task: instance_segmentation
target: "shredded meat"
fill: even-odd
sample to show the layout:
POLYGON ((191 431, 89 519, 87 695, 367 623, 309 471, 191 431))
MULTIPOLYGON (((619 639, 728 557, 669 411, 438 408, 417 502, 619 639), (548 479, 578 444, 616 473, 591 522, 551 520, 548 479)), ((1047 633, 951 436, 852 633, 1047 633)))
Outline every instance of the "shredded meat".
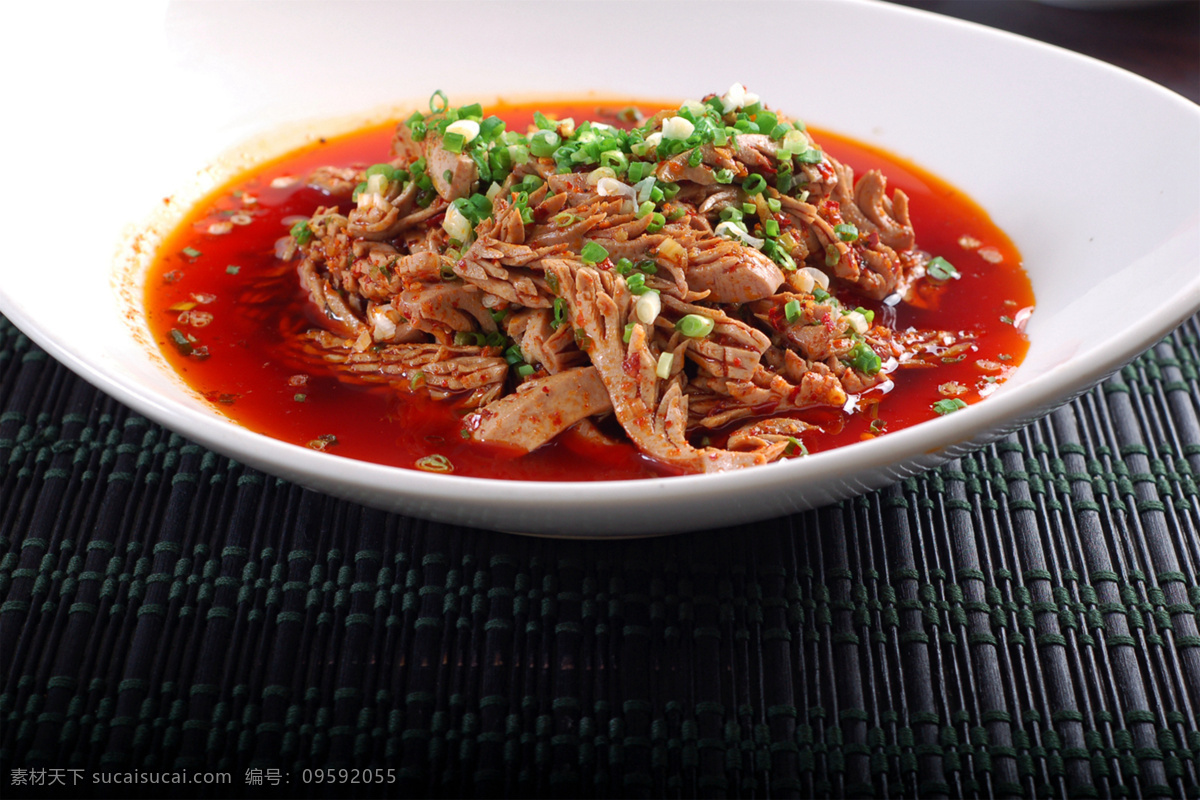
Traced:
POLYGON ((307 332, 302 345, 311 356, 338 365, 347 380, 387 383, 403 393, 422 392, 473 411, 463 419, 470 438, 524 455, 568 431, 595 441, 612 442, 595 422, 613 416, 629 441, 645 455, 677 471, 709 472, 750 466, 804 454, 802 438, 815 428, 803 415, 814 409, 852 414, 857 397, 887 383, 897 365, 919 362, 920 349, 934 334, 894 335, 857 304, 902 295, 924 265, 902 191, 888 194, 886 179, 874 169, 857 178, 781 114, 769 117, 778 129, 745 132, 733 94, 706 100, 707 130, 738 130, 722 138, 689 139, 683 110, 653 114, 633 135, 579 121, 514 137, 462 109, 447 109, 398 124, 387 161, 372 167, 320 168, 308 180, 339 204, 318 209, 298 239, 298 274, 320 328, 307 332), (599 160, 583 148, 598 140, 619 154, 599 160), (568 148, 547 156, 534 140, 568 148))

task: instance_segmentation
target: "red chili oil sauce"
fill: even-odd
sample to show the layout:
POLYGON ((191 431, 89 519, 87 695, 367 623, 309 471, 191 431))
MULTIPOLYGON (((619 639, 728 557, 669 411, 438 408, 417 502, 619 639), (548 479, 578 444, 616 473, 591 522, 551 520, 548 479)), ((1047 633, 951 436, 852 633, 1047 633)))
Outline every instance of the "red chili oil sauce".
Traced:
MULTIPOLYGON (((455 474, 503 479, 561 481, 634 479, 674 474, 671 469, 641 455, 631 444, 602 447, 569 432, 526 456, 515 458, 461 437, 461 412, 451 405, 379 384, 367 385, 339 380, 337 370, 300 353, 299 336, 316 323, 296 274, 296 263, 277 260, 274 246, 299 215, 306 218, 331 199, 302 181, 318 165, 365 166, 389 159, 393 123, 318 142, 266 164, 209 194, 165 241, 145 283, 148 323, 166 358, 187 383, 240 425, 271 437, 340 456, 406 468, 435 453, 447 457, 455 474)), ((939 416, 934 404, 953 397, 973 404, 998 386, 1022 360, 1029 345, 1020 327, 1035 303, 1017 248, 965 194, 918 167, 880 150, 825 131, 810 130, 819 147, 860 173, 878 167, 888 179, 889 190, 906 192, 919 248, 952 262, 961 279, 919 285, 923 308, 903 303, 891 309, 838 288, 843 305, 875 310, 877 320, 899 332, 909 327, 970 333, 976 346, 962 358, 934 359, 935 367, 898 369, 892 376, 896 386, 885 396, 870 392, 860 413, 823 410, 799 415, 823 427, 801 437, 808 452, 822 451, 892 432, 939 416)), ((543 104, 488 108, 515 130, 525 130, 536 109, 560 118, 615 120, 624 104, 543 104)))

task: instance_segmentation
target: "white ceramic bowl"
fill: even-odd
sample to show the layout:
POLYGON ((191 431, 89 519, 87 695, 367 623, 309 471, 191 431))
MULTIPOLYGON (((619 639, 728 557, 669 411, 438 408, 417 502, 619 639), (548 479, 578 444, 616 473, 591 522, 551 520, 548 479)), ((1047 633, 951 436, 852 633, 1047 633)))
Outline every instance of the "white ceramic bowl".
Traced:
POLYGON ((300 484, 386 509, 474 526, 559 535, 642 535, 746 522, 805 509, 869 490, 951 459, 1047 412, 1130 360, 1200 306, 1200 108, 1163 88, 1094 60, 997 31, 896 6, 866 2, 735 4, 464 3, 183 4, 178 6, 25 6, 32 23, 7 28, 0 54, 5 70, 6 218, 12 227, 0 265, 0 310, 57 358, 110 395, 197 442, 300 484), (1022 250, 1037 299, 1026 362, 1000 392, 957 414, 834 451, 737 473, 596 484, 531 484, 435 475, 352 461, 275 441, 233 425, 187 389, 147 342, 137 272, 147 259, 116 257, 153 246, 154 234, 229 169, 277 149, 443 89, 453 98, 596 92, 675 98, 721 90, 739 80, 783 110, 910 158, 971 194, 1022 250))

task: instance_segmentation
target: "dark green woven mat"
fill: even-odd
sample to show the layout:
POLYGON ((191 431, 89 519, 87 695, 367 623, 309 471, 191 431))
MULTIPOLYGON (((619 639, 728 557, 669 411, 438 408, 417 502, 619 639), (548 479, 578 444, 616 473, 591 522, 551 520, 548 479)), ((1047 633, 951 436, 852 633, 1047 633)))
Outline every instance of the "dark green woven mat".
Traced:
POLYGON ((850 502, 753 526, 626 543, 552 541, 453 528, 375 512, 271 479, 162 430, 88 387, 0 320, 0 791, 8 795, 129 794, 128 788, 89 783, 107 773, 225 772, 225 786, 139 787, 144 793, 247 796, 372 793, 362 773, 321 773, 340 785, 317 787, 315 768, 391 768, 390 795, 720 796, 905 795, 1197 796, 1200 792, 1200 496, 1195 480, 1200 471, 1200 324, 1194 318, 1119 375, 1033 426, 947 467, 850 502), (58 778, 74 787, 29 786, 58 778))

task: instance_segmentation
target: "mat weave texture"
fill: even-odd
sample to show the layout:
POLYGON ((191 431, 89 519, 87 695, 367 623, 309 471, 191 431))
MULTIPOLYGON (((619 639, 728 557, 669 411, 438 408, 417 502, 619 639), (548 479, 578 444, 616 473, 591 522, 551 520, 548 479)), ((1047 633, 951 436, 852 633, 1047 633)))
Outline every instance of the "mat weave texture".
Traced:
MULTIPOLYGON (((751 526, 623 542, 555 541, 464 529, 377 512, 265 476, 153 425, 79 380, 0 318, 0 795, 47 797, 52 790, 26 784, 52 770, 228 771, 232 786, 172 788, 172 797, 374 794, 380 787, 304 783, 305 769, 392 767, 387 794, 403 796, 1200 796, 1200 319, 1195 317, 1119 374, 1037 424, 943 468, 848 502, 751 526)), ((113 794, 114 787, 75 787, 73 796, 113 794)))

